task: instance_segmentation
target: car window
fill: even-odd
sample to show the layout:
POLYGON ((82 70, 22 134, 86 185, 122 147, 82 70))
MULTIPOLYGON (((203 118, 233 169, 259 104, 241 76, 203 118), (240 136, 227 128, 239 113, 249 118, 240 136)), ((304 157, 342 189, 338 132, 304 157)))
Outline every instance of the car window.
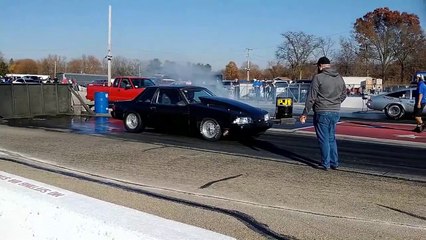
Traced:
POLYGON ((121 83, 120 84, 120 88, 124 88, 128 85, 130 85, 130 83, 129 79, 122 79, 121 83))
POLYGON ((159 104, 170 105, 175 105, 180 101, 182 101, 182 99, 177 90, 173 89, 160 89, 157 99, 157 103, 159 104))
POLYGON ((409 99, 410 97, 410 90, 402 90, 404 91, 400 91, 388 94, 387 96, 397 98, 409 99))
POLYGON ((137 101, 140 102, 146 102, 150 103, 152 99, 154 94, 155 94, 156 90, 155 88, 148 88, 142 92, 137 98, 137 101))
POLYGON ((118 87, 118 85, 120 81, 120 79, 115 79, 113 83, 113 87, 118 87))

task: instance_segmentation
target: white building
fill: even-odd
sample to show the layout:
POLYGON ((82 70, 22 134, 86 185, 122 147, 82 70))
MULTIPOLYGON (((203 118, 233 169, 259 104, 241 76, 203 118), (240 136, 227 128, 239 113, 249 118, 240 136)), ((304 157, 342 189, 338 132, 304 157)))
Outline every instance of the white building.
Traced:
POLYGON ((370 77, 361 77, 350 76, 346 77, 343 77, 343 81, 344 80, 347 87, 352 88, 360 88, 363 81, 370 81, 374 78, 370 77))
POLYGON ((343 77, 344 80, 347 87, 347 89, 351 90, 351 94, 364 92, 367 93, 377 93, 382 91, 383 90, 382 79, 378 79, 370 77, 358 77, 351 76, 347 77, 343 77))

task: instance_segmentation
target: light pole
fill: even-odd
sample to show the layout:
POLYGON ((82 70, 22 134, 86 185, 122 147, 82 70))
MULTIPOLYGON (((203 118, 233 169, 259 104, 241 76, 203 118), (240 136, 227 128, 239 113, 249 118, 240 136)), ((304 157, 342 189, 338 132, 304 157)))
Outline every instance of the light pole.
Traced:
POLYGON ((111 86, 111 62, 112 58, 111 51, 111 18, 112 12, 111 5, 109 5, 109 13, 108 36, 108 53, 106 57, 108 62, 107 61, 108 75, 108 86, 111 86))
POLYGON ((53 78, 57 77, 56 76, 57 68, 57 62, 55 59, 54 64, 54 71, 53 78))

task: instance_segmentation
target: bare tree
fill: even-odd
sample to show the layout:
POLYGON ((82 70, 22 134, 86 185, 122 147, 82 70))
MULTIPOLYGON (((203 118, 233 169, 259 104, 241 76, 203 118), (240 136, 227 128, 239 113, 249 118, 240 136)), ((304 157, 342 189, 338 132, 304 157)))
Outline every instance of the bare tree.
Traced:
POLYGON ((85 58, 83 58, 83 59, 85 66, 86 73, 94 74, 98 74, 103 73, 103 70, 101 62, 99 59, 91 55, 90 55, 85 58))
POLYGON ((354 73, 354 66, 356 65, 357 55, 357 45, 353 38, 341 38, 340 41, 340 51, 336 54, 336 58, 337 62, 336 66, 341 74, 346 76, 353 75, 354 73))
MULTIPOLYGON (((250 78, 253 79, 264 79, 262 72, 260 68, 257 64, 250 62, 250 78)), ((247 62, 244 62, 240 68, 239 69, 239 79, 246 79, 247 77, 247 62)))
POLYGON ((285 67, 285 66, 279 63, 271 61, 268 62, 268 67, 265 69, 263 74, 266 79, 271 79, 282 76, 287 76, 288 71, 285 67))
POLYGON ((315 50, 319 49, 320 45, 318 38, 313 35, 310 35, 303 32, 287 32, 283 34, 282 33, 283 41, 276 52, 276 56, 279 61, 283 61, 287 62, 292 70, 299 75, 299 79, 302 79, 303 73, 303 68, 311 59, 313 55, 315 50))
POLYGON ((137 60, 128 59, 128 58, 120 56, 114 57, 114 58, 112 62, 112 75, 115 76, 125 76, 127 75, 136 76, 139 74, 139 70, 140 62, 137 60))
POLYGON ((104 69, 100 60, 99 61, 96 57, 89 55, 91 56, 82 55, 82 57, 78 59, 74 59, 69 62, 68 61, 67 68, 68 72, 78 73, 95 74, 100 74, 104 72, 103 69, 104 69))
POLYGON ((318 58, 324 56, 330 57, 330 56, 334 55, 334 45, 335 45, 334 41, 330 38, 329 37, 325 38, 319 37, 318 40, 319 44, 318 48, 318 52, 317 56, 318 58))
POLYGON ((40 74, 49 75, 53 78, 57 76, 54 75, 59 72, 66 72, 66 59, 67 58, 56 55, 51 55, 49 54, 46 58, 42 58, 42 59, 38 61, 38 66, 39 72, 40 74))

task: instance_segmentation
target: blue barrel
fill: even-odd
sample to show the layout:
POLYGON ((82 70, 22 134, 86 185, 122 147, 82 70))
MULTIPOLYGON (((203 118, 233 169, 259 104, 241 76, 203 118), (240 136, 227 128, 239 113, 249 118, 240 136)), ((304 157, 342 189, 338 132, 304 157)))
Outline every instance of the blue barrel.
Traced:
POLYGON ((95 122, 95 132, 98 133, 104 133, 108 132, 109 124, 108 120, 109 118, 110 117, 97 116, 95 122))
POLYGON ((104 92, 95 92, 95 113, 108 113, 108 93, 104 92))

